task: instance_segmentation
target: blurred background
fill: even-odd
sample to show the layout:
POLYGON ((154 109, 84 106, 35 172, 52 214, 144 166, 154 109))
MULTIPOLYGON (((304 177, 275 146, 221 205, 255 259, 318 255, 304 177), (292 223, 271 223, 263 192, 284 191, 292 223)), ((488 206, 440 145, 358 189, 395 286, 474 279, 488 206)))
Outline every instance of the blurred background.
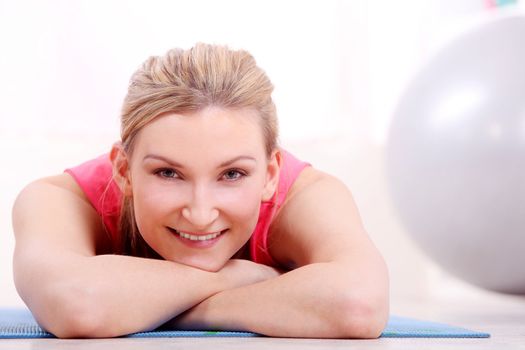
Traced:
MULTIPOLYGON (((274 96, 280 120, 280 142, 288 150, 317 167, 341 178, 352 190, 368 231, 387 261, 390 270, 392 300, 438 294, 457 295, 476 293, 477 289, 458 280, 442 270, 423 254, 406 233, 397 216, 389 196, 385 171, 385 145, 394 109, 404 87, 417 70, 451 32, 480 16, 489 16, 497 9, 493 1, 471 0, 402 0, 398 1, 374 0, 262 1, 206 0, 186 1, 161 0, 135 1, 55 1, 0 1, 0 142, 2 170, 0 176, 0 306, 23 306, 12 281, 12 255, 14 240, 11 225, 11 207, 19 191, 32 180, 56 173, 107 151, 119 136, 119 112, 130 75, 148 56, 161 54, 173 47, 189 48, 196 42, 219 43, 250 51, 275 84, 274 96)), ((511 2, 507 7, 520 6, 511 2)))

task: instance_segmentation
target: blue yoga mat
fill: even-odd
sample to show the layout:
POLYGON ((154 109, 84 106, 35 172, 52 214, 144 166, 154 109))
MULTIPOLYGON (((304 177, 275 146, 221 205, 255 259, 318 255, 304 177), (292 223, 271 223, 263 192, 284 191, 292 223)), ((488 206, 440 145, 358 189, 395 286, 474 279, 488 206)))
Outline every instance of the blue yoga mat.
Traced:
MULTIPOLYGON (((418 320, 410 318, 395 316, 391 316, 387 325, 381 336, 384 338, 487 338, 491 336, 487 333, 479 332, 445 324, 418 320)), ((39 327, 29 310, 25 309, 0 309, 0 339, 17 338, 55 338, 52 334, 46 332, 39 327)), ((155 331, 136 333, 128 335, 127 337, 153 338, 158 337, 259 337, 262 335, 246 332, 220 331, 188 331, 166 330, 155 330, 155 331)))

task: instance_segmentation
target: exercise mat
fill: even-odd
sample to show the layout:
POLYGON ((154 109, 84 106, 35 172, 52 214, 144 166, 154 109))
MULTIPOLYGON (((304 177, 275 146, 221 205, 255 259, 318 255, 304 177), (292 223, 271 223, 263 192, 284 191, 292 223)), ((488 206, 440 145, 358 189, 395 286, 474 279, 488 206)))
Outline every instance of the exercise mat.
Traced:
MULTIPOLYGON (((382 333, 381 337, 386 338, 489 338, 489 334, 441 323, 425 321, 405 317, 395 316, 391 316, 386 327, 382 333)), ((45 331, 39 327, 29 310, 25 309, 0 309, 0 339, 33 338, 55 338, 52 334, 45 331)), ((134 333, 124 337, 156 338, 154 337, 260 337, 261 335, 255 333, 231 331, 188 331, 159 329, 147 332, 134 333)))

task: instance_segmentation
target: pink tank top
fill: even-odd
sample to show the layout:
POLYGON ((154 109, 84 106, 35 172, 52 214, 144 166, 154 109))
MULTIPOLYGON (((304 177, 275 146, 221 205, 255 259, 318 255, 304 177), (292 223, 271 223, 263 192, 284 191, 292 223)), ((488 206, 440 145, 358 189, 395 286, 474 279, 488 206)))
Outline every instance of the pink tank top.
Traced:
MULTIPOLYGON (((122 194, 117 184, 112 178, 112 167, 108 153, 99 157, 72 168, 64 170, 73 177, 85 194, 92 205, 102 218, 105 227, 110 236, 114 251, 118 250, 119 234, 118 225, 121 206, 122 194)), ((268 232, 275 214, 285 201, 287 193, 302 170, 310 164, 299 160, 286 151, 281 149, 282 159, 278 188, 271 200, 262 202, 260 207, 259 218, 250 240, 250 253, 252 261, 263 264, 276 267, 278 266, 269 253, 268 246, 268 232)))

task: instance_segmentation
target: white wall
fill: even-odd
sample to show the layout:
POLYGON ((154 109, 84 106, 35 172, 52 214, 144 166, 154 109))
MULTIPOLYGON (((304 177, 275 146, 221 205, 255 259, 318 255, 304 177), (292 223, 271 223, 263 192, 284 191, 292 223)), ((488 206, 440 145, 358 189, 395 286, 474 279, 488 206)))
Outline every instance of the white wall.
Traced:
POLYGON ((412 244, 400 225, 388 197, 383 168, 383 147, 393 106, 404 83, 424 56, 429 46, 429 39, 444 22, 482 10, 482 1, 426 1, 424 6, 419 1, 355 0, 284 1, 274 0, 234 1, 173 1, 169 0, 137 1, 7 1, 0 1, 0 100, 0 153, 2 168, 0 177, 0 306, 22 305, 12 284, 11 259, 14 242, 10 220, 10 208, 19 190, 32 179, 55 173, 108 150, 114 140, 118 139, 118 115, 129 77, 136 67, 150 55, 163 53, 171 47, 189 47, 197 41, 220 43, 249 50, 267 72, 276 86, 275 98, 280 116, 282 144, 302 158, 340 177, 351 187, 371 235, 387 259, 391 271, 393 296, 428 293, 438 271, 412 244))

